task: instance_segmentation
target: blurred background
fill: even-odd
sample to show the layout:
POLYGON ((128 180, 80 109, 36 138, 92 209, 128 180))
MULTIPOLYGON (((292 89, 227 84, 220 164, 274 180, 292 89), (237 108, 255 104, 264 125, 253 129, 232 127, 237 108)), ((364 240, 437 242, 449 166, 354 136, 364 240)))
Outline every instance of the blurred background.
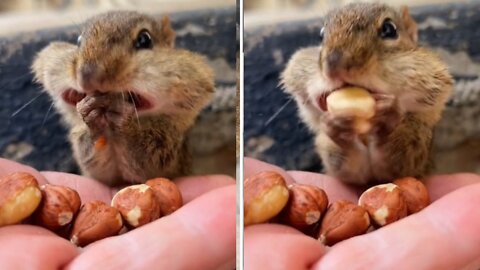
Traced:
MULTIPOLYGON (((371 0, 358 1, 354 0, 244 0, 245 11, 248 12, 255 10, 273 10, 271 9, 280 10, 292 9, 303 10, 308 10, 315 9, 319 10, 332 7, 339 6, 349 3, 356 2, 378 2, 378 0, 375 1, 371 0)), ((437 3, 469 2, 468 1, 442 0, 415 0, 417 1, 409 0, 391 0, 383 2, 393 5, 401 4, 406 5, 417 5, 437 3)))
POLYGON ((235 7, 235 0, 210 0, 206 1, 190 0, 0 0, 0 35, 10 34, 16 32, 34 30, 49 27, 82 23, 86 19, 94 14, 114 9, 133 9, 149 13, 165 13, 227 7, 235 7), (16 27, 8 27, 13 25, 16 27))
MULTIPOLYGON (((323 15, 327 9, 341 6, 353 2, 378 2, 378 0, 365 0, 361 1, 355 0, 244 0, 245 28, 261 24, 266 24, 274 22, 279 22, 289 20, 304 19, 316 17, 323 15)), ((475 1, 461 0, 391 0, 387 1, 380 1, 392 5, 401 5, 416 6, 432 4, 463 3, 473 2, 475 1)))
POLYGON ((34 82, 30 70, 33 58, 40 50, 53 41, 63 41, 75 44, 84 22, 93 15, 110 10, 136 10, 159 18, 164 15, 169 15, 177 35, 176 46, 205 55, 209 64, 215 70, 217 90, 213 101, 200 115, 190 137, 195 137, 197 147, 192 150, 196 159, 195 168, 205 168, 216 173, 235 175, 236 87, 236 58, 238 49, 235 0, 88 0, 0 0, 0 90, 2 94, 0 100, 0 157, 6 158, 30 165, 39 170, 51 170, 78 173, 78 169, 72 157, 70 146, 66 138, 66 129, 59 116, 52 107, 52 101, 39 84, 34 82))
MULTIPOLYGON (((314 150, 311 134, 298 116, 296 103, 279 88, 279 77, 293 53, 299 49, 319 45, 319 32, 323 24, 322 17, 329 9, 357 1, 345 0, 245 0, 244 63, 244 152, 246 156, 257 158, 277 165, 285 169, 313 171, 317 172, 322 170, 321 162, 314 150)), ((480 1, 422 0, 395 0, 391 1, 370 1, 387 3, 394 6, 405 5, 410 6, 410 12, 416 21, 419 33, 419 43, 435 52, 444 60, 455 79, 454 91, 448 102, 442 118, 435 130, 433 147, 437 173, 466 172, 480 172, 480 27, 480 1)))

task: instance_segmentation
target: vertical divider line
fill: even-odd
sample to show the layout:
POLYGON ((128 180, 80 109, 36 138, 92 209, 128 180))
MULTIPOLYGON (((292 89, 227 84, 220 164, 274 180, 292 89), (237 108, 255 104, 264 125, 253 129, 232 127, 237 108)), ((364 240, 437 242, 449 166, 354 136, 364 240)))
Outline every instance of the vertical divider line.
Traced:
POLYGON ((237 5, 239 5, 239 26, 237 30, 239 33, 239 55, 238 59, 239 63, 239 78, 238 83, 240 84, 239 99, 239 126, 236 128, 239 128, 239 150, 237 166, 237 195, 236 199, 237 211, 237 250, 236 254, 237 258, 237 270, 244 270, 244 256, 243 258, 244 250, 243 251, 244 243, 244 226, 243 192, 243 180, 244 176, 243 171, 244 142, 243 138, 244 116, 244 41, 243 43, 244 19, 243 0, 237 0, 237 5))

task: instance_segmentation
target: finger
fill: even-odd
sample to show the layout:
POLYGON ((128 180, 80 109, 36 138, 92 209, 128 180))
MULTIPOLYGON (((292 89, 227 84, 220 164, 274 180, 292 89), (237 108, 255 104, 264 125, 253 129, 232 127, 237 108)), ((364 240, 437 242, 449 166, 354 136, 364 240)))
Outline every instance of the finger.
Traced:
POLYGON ((323 246, 316 240, 303 234, 298 231, 286 226, 273 224, 261 224, 247 227, 244 234, 244 268, 247 269, 308 269, 324 254, 325 250, 323 246))
POLYGON ((0 228, 0 238, 6 235, 13 234, 19 234, 33 236, 31 237, 38 236, 46 236, 55 235, 54 233, 48 230, 41 227, 29 225, 9 225, 11 226, 7 226, 0 228))
POLYGON ((290 175, 285 171, 279 167, 268 163, 251 158, 246 157, 245 159, 244 157, 244 177, 245 179, 263 171, 272 171, 276 172, 280 174, 284 177, 287 184, 293 183, 294 181, 290 175))
POLYGON ((472 263, 478 260, 480 252, 480 213, 477 208, 480 203, 480 184, 475 184, 457 190, 436 201, 422 211, 371 233, 353 238, 340 243, 335 246, 315 265, 315 269, 351 269, 351 265, 355 265, 355 269, 462 269, 467 266, 472 267, 472 263))
POLYGON ((234 179, 228 176, 222 175, 208 175, 206 176, 198 176, 184 177, 176 179, 175 183, 181 191, 184 203, 188 203, 197 197, 212 190, 230 185, 236 184, 234 179))
POLYGON ((59 185, 69 187, 77 191, 81 198, 82 202, 89 202, 93 200, 100 200, 105 202, 109 204, 113 196, 112 189, 95 180, 85 177, 73 174, 57 172, 44 171, 40 173, 46 178, 48 182, 55 185, 59 185))
POLYGON ((0 229, 0 260, 2 269, 60 269, 75 257, 79 251, 68 241, 59 237, 43 228, 26 225, 16 225, 4 227, 0 229))
POLYGON ((316 173, 297 171, 288 171, 288 174, 293 178, 296 183, 312 185, 319 187, 324 190, 327 194, 330 202, 334 202, 342 199, 354 202, 356 202, 358 198, 358 188, 347 185, 336 179, 332 177, 325 175, 316 173))
POLYGON ((9 160, 1 158, 0 159, 0 177, 1 177, 17 172, 26 172, 32 174, 37 180, 40 186, 41 185, 46 183, 46 182, 45 178, 36 170, 33 168, 29 166, 23 165, 19 163, 9 160))
POLYGON ((170 215, 121 236, 107 239, 100 241, 88 248, 67 267, 71 270, 76 269, 216 269, 228 262, 234 262, 235 258, 235 186, 230 186, 216 189, 199 197, 170 215))
MULTIPOLYGON (((228 270, 237 269, 235 268, 236 266, 236 261, 237 260, 233 259, 227 262, 223 265, 217 267, 215 270, 228 270)), ((473 269, 476 270, 478 269, 473 269)))
POLYGON ((432 176, 426 179, 425 183, 429 191, 430 196, 432 201, 436 200, 453 191, 459 188, 469 185, 473 184, 480 183, 480 176, 475 174, 461 173, 456 174, 446 175, 438 175, 432 176))
POLYGON ((261 224, 257 224, 245 227, 245 231, 246 231, 248 227, 249 232, 254 232, 254 234, 266 233, 277 234, 292 234, 297 235, 302 234, 301 232, 294 228, 286 225, 271 223, 265 223, 261 224))

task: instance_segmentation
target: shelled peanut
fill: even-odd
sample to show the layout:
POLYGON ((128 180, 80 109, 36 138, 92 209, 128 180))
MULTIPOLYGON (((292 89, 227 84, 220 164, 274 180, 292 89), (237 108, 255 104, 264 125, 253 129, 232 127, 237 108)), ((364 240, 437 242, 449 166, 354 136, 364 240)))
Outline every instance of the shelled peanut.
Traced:
POLYGON ((43 227, 69 239, 78 246, 84 246, 101 239, 118 234, 124 227, 135 228, 153 221, 164 215, 172 213, 182 206, 183 202, 181 193, 173 182, 164 178, 158 178, 150 180, 145 184, 129 186, 119 191, 112 199, 111 206, 101 201, 91 201, 81 205, 80 195, 74 190, 67 187, 48 184, 39 187, 36 178, 29 173, 19 172, 0 178, 0 226, 10 225, 25 222, 43 227))
POLYGON ((344 87, 329 94, 327 98, 326 97, 327 108, 330 113, 337 116, 348 117, 355 117, 354 127, 358 134, 362 134, 367 133, 371 128, 370 120, 375 114, 375 100, 366 89, 356 87, 344 87))
POLYGON ((42 200, 35 212, 35 223, 50 230, 55 231, 71 223, 79 210, 81 205, 81 200, 79 194, 71 188, 47 184, 40 187, 42 195, 42 200))
POLYGON ((244 184, 245 212, 245 226, 259 223, 272 222, 278 222, 295 228, 307 234, 318 238, 321 243, 327 245, 332 245, 352 237, 366 233, 372 225, 376 227, 385 226, 406 216, 417 212, 428 206, 429 202, 428 192, 423 183, 411 177, 398 179, 391 183, 374 186, 368 189, 361 195, 357 204, 343 200, 334 202, 327 208, 328 198, 323 190, 311 185, 294 184, 286 187, 284 178, 279 174, 272 172, 262 172, 245 180, 244 184), (312 233, 312 229, 317 229, 316 233, 312 233))
POLYGON ((372 221, 378 226, 384 226, 407 216, 407 205, 402 191, 394 184, 389 183, 375 186, 368 189, 360 196, 358 204, 366 209, 372 221))
POLYGON ((115 208, 101 201, 92 201, 83 205, 75 221, 70 237, 70 241, 74 244, 82 247, 104 238, 117 235, 123 227, 123 222, 119 211, 115 208))
POLYGON ((180 191, 176 185, 171 181, 165 178, 157 178, 146 181, 145 184, 151 187, 155 195, 158 202, 159 202, 162 215, 168 215, 172 213, 178 209, 183 205, 183 200, 182 195, 180 191))
POLYGON ((346 200, 340 200, 331 204, 328 209, 321 223, 320 230, 318 238, 321 243, 327 245, 332 245, 352 237, 366 233, 370 226, 370 219, 368 213, 364 208, 346 200))
POLYGON ((36 179, 30 174, 22 172, 17 172, 0 178, 0 226, 15 224, 19 223, 29 217, 35 210, 41 202, 42 195, 36 179))
POLYGON ((288 200, 289 194, 284 178, 279 173, 267 171, 268 172, 262 172, 246 179, 244 182, 244 222, 245 226, 266 222, 277 215, 285 206, 288 200))
POLYGON ((160 208, 160 204, 157 200, 155 194, 150 186, 143 184, 129 186, 117 192, 113 198, 111 204, 111 206, 119 210, 120 213, 126 223, 130 227, 135 228, 146 224, 158 219, 161 215, 160 208))
POLYGON ((289 191, 289 199, 281 214, 280 218, 282 223, 289 225, 299 230, 304 230, 313 225, 319 222, 325 213, 328 205, 328 198, 325 192, 321 189, 315 186, 311 185, 293 184, 288 187, 289 191))
POLYGON ((429 205, 430 201, 428 191, 423 183, 411 177, 394 180, 393 183, 379 185, 372 187, 364 192, 360 197, 358 203, 367 210, 373 223, 379 227, 384 226, 403 218, 410 214, 414 214, 429 205))
POLYGON ((423 183, 412 177, 406 177, 393 181, 393 184, 397 185, 401 190, 407 205, 408 214, 413 214, 418 212, 426 207, 430 204, 430 199, 428 191, 426 187, 423 183))

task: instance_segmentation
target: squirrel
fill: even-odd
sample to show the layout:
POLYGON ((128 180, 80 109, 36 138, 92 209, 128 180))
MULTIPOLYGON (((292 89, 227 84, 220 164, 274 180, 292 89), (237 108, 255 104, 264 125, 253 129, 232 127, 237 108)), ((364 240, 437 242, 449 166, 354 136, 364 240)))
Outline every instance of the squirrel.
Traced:
POLYGON ((453 87, 453 80, 446 66, 437 55, 417 44, 417 27, 407 7, 395 8, 380 3, 354 3, 328 12, 324 19, 324 24, 320 31, 320 46, 303 48, 293 54, 281 76, 281 84, 284 91, 292 96, 298 105, 300 117, 315 135, 315 148, 321 159, 326 173, 348 183, 359 185, 388 182, 400 177, 412 176, 421 178, 426 175, 433 166, 430 153, 434 126, 438 122, 453 87), (371 120, 372 128, 367 134, 359 135, 354 131, 352 117, 333 117, 325 108, 326 97, 333 91, 346 86, 356 86, 368 90, 375 100, 375 115, 371 120))
POLYGON ((134 11, 115 11, 94 16, 87 21, 76 45, 64 42, 53 42, 37 54, 32 65, 35 80, 42 84, 69 129, 69 140, 72 146, 74 156, 83 174, 109 185, 117 185, 123 183, 141 183, 151 178, 158 177, 174 178, 180 176, 188 175, 192 169, 192 158, 187 145, 189 131, 200 112, 214 96, 214 72, 207 64, 205 57, 187 50, 175 48, 175 33, 171 26, 169 17, 165 16, 160 20, 134 11))

